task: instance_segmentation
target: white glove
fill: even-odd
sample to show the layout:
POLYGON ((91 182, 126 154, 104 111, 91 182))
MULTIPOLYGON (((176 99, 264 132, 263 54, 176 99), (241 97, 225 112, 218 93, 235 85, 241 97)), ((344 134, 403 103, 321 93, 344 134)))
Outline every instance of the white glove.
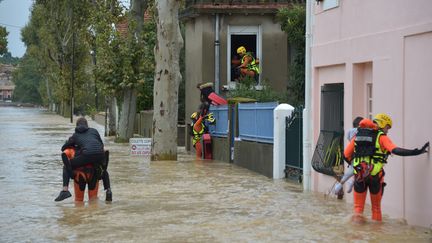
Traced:
POLYGON ((339 182, 338 181, 335 185, 334 190, 335 195, 338 195, 343 188, 343 185, 339 182))

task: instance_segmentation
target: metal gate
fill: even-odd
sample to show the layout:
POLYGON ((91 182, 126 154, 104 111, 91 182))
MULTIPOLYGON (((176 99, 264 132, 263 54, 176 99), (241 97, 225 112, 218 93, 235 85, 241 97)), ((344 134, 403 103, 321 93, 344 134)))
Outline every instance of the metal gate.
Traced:
POLYGON ((286 118, 286 140, 285 144, 286 148, 286 163, 285 174, 287 178, 293 179, 297 179, 300 183, 302 179, 303 157, 303 115, 302 117, 303 107, 299 106, 293 111, 291 116, 286 118))

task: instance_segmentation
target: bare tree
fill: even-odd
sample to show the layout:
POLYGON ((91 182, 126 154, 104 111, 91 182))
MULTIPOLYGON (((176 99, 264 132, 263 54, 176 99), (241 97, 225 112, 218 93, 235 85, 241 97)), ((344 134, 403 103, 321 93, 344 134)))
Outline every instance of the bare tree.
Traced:
POLYGON ((178 95, 181 76, 179 63, 180 59, 180 52, 183 45, 183 39, 180 31, 178 15, 180 1, 176 0, 156 0, 157 16, 157 43, 155 47, 155 56, 156 66, 155 70, 154 91, 153 133, 152 140, 152 160, 177 160, 177 131, 178 109, 178 95))

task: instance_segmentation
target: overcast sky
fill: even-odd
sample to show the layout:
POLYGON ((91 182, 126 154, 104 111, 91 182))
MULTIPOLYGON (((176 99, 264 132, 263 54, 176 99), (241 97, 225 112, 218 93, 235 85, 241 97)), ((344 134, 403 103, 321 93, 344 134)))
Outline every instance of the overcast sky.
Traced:
MULTIPOLYGON (((0 0, 0 25, 5 27, 9 33, 8 38, 8 49, 11 53, 13 57, 21 57, 24 55, 26 48, 24 44, 21 40, 21 30, 27 23, 29 21, 30 9, 33 3, 33 0, 0 0)), ((130 4, 130 0, 119 0, 128 8, 130 4)))
POLYGON ((29 19, 30 10, 33 0, 0 0, 0 25, 6 28, 9 33, 8 38, 8 49, 14 57, 22 57, 25 52, 25 47, 21 39, 21 30, 27 23, 29 19))

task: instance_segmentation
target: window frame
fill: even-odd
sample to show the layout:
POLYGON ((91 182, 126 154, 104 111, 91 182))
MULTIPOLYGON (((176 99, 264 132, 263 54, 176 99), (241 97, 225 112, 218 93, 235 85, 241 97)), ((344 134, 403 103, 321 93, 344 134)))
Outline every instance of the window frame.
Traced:
POLYGON ((367 96, 366 103, 367 101, 366 108, 366 113, 369 119, 372 119, 373 117, 373 84, 371 83, 367 83, 366 86, 366 98, 367 96))
MULTIPOLYGON (((228 25, 227 30, 227 84, 229 88, 235 88, 236 82, 231 81, 231 52, 233 47, 231 47, 231 35, 256 35, 256 51, 255 55, 259 60, 259 69, 262 70, 262 59, 261 55, 262 51, 262 30, 261 25, 228 25)), ((258 86, 262 85, 261 84, 261 75, 259 75, 258 86)))

